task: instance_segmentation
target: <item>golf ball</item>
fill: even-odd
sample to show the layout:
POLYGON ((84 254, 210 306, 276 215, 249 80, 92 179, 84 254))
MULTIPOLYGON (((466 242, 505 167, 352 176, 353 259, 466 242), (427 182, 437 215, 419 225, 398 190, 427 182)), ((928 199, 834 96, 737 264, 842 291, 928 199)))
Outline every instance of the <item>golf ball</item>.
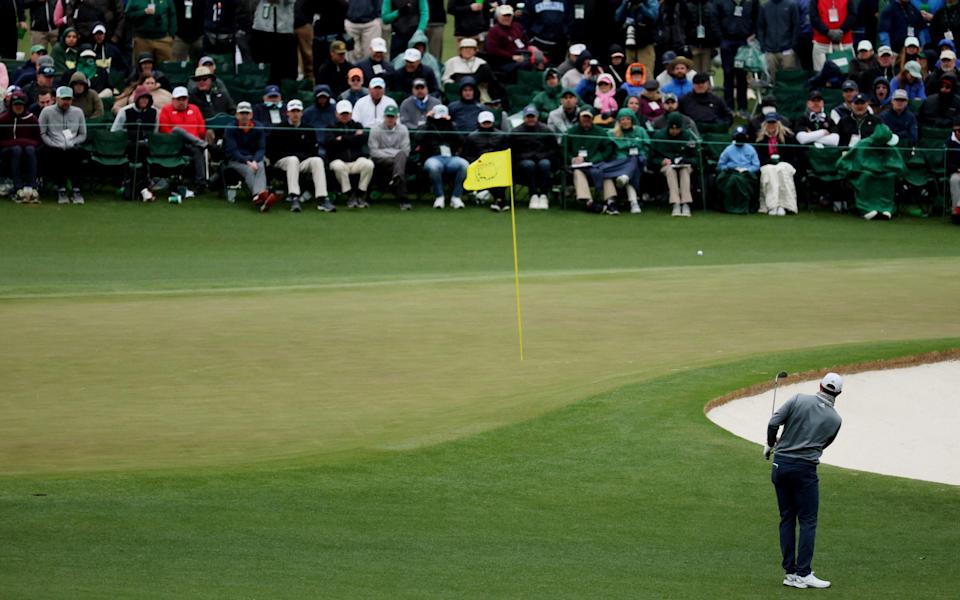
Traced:
POLYGON ((702 250, 697 250, 696 254, 699 256, 703 256, 703 254, 704 254, 702 250))

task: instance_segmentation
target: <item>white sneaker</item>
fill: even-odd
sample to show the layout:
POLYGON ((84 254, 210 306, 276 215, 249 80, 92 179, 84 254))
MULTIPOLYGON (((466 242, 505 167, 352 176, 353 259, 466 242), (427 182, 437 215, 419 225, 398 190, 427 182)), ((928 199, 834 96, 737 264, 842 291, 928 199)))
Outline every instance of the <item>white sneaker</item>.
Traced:
POLYGON ((633 214, 641 214, 642 210, 637 201, 633 201, 630 205, 630 213, 633 214))
POLYGON ((451 198, 451 207, 454 209, 464 209, 465 205, 461 198, 455 196, 451 198))
POLYGON ((867 220, 871 220, 875 218, 877 216, 878 212, 878 211, 873 210, 868 212, 863 215, 863 218, 867 220))
POLYGON ((887 220, 891 220, 892 218, 892 213, 889 211, 884 211, 880 214, 887 220))
POLYGON ((435 200, 433 207, 435 209, 443 209, 445 206, 445 200, 443 196, 438 196, 435 200))
POLYGON ((691 217, 691 214, 690 205, 687 203, 681 205, 681 216, 686 217, 691 217))
POLYGON ((794 574, 786 574, 783 581, 783 585, 786 586, 793 587, 801 589, 806 589, 808 586, 804 583, 794 574))
POLYGON ((672 211, 671 216, 676 217, 682 216, 681 204, 674 204, 673 207, 672 211))
POLYGON ((475 195, 477 201, 483 203, 490 202, 492 198, 492 194, 487 190, 480 190, 475 195))
POLYGON ((529 201, 528 210, 540 210, 540 196, 537 194, 531 194, 529 201))
POLYGON ((541 194, 540 197, 539 210, 549 210, 549 197, 545 194, 541 194))
POLYGON ((772 208, 770 209, 769 209, 767 214, 770 216, 777 216, 777 210, 776 208, 772 208))
POLYGON ((806 587, 822 589, 830 587, 831 583, 830 581, 822 580, 816 577, 812 571, 811 573, 804 577, 796 576, 796 581, 803 584, 806 587))
POLYGON ((777 208, 777 216, 783 217, 781 216, 786 216, 786 212, 785 208, 781 207, 777 208))

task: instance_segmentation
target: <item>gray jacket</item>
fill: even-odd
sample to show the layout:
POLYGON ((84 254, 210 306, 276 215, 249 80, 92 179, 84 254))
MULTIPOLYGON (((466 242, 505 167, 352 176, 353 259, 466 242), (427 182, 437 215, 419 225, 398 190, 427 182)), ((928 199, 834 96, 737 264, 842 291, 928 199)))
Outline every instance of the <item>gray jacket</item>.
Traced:
POLYGON ((799 16, 799 10, 796 3, 791 0, 770 0, 760 8, 757 26, 757 37, 764 52, 776 53, 796 47, 800 27, 799 16))
POLYGON ((292 34, 294 30, 295 0, 278 0, 274 1, 260 0, 255 9, 252 26, 254 30, 273 33, 287 33, 292 34))
POLYGON ((409 130, 402 124, 398 123, 392 130, 385 127, 383 123, 379 123, 370 130, 368 145, 371 158, 392 158, 399 154, 409 155, 411 148, 409 130))
POLYGON ((776 411, 769 421, 767 435, 768 445, 773 447, 775 441, 777 456, 810 462, 817 464, 824 449, 833 442, 841 426, 842 420, 834 407, 835 399, 827 393, 819 392, 814 395, 797 394, 791 398, 776 411), (778 443, 776 441, 776 433, 782 424, 784 430, 778 443))
POLYGON ((424 101, 426 106, 421 110, 417 105, 417 99, 412 95, 403 101, 400 107, 400 122, 410 129, 417 129, 423 126, 426 122, 426 113, 441 103, 439 99, 429 94, 424 101))
POLYGON ((73 106, 63 111, 55 104, 43 109, 40 114, 39 121, 43 143, 51 148, 67 149, 79 147, 86 139, 87 134, 84 114, 81 109, 73 106), (71 134, 65 134, 67 130, 71 134))

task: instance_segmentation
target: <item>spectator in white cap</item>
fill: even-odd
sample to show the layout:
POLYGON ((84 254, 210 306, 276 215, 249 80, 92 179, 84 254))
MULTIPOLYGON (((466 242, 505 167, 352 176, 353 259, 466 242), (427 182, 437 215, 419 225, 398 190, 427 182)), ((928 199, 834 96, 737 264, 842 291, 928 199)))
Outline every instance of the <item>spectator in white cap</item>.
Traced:
POLYGON ((191 158, 194 168, 194 174, 193 183, 196 193, 202 193, 205 189, 208 176, 206 151, 208 144, 207 140, 205 120, 199 107, 189 102, 189 93, 186 87, 181 86, 175 88, 172 93, 172 102, 161 109, 159 116, 159 132, 165 134, 172 134, 179 135, 185 139, 184 150, 191 158))
POLYGON ((899 52, 897 63, 898 70, 902 70, 909 61, 919 61, 922 51, 922 47, 918 38, 912 36, 907 38, 904 43, 904 47, 899 52))
POLYGON ((912 100, 922 100, 926 99, 926 94, 920 64, 916 61, 909 61, 904 66, 899 75, 891 80, 890 85, 891 92, 902 89, 906 90, 912 100))
POLYGON ((129 72, 128 59, 117 45, 117 39, 108 39, 106 26, 102 23, 97 23, 92 30, 93 43, 92 48, 96 56, 96 61, 97 67, 107 70, 107 71, 125 75, 129 72))
POLYGON ((890 0, 884 9, 880 12, 877 24, 877 38, 880 45, 886 45, 898 51, 903 47, 908 37, 922 37, 929 41, 928 22, 921 13, 919 6, 914 5, 910 0, 890 0))
POLYGON ((400 107, 400 120, 409 130, 418 129, 425 125, 427 119, 427 115, 433 108, 441 103, 437 97, 429 94, 426 81, 423 79, 414 79, 412 86, 412 94, 404 100, 400 107))
POLYGON ((72 106, 73 90, 66 86, 57 87, 55 104, 42 109, 39 119, 42 140, 44 144, 38 164, 50 165, 47 178, 58 188, 58 204, 83 204, 84 200, 80 189, 82 181, 82 145, 86 139, 87 132, 84 114, 79 108, 72 106), (72 195, 68 195, 68 182, 72 187, 72 195))
POLYGON ((382 77, 389 87, 394 85, 393 79, 396 69, 392 63, 387 60, 387 45, 385 40, 380 37, 376 37, 370 43, 370 55, 366 58, 356 63, 357 68, 361 69, 364 81, 369 81, 376 77, 382 77))
POLYGON ((477 39, 469 38, 463 38, 459 44, 459 54, 447 60, 444 67, 443 74, 443 84, 455 82, 460 76, 471 75, 475 74, 480 67, 487 64, 484 59, 477 57, 478 45, 477 39))
POLYGON ((406 178, 407 160, 411 151, 409 130, 403 125, 399 123, 399 109, 394 106, 388 106, 385 110, 382 122, 374 125, 370 132, 369 144, 370 154, 377 171, 386 171, 389 175, 389 189, 393 191, 398 200, 401 210, 410 210, 412 207, 407 197, 406 178))
MULTIPOLYGON (((383 0, 351 0, 347 5, 346 17, 344 21, 345 34, 353 38, 355 43, 354 50, 349 57, 350 61, 356 63, 368 57, 367 48, 372 49, 373 41, 379 39, 383 42, 381 13, 383 0)), ((382 52, 386 52, 386 45, 384 41, 382 52)), ((366 79, 371 79, 374 75, 369 75, 366 79)))
POLYGON ((874 69, 865 74, 865 79, 872 81, 881 76, 885 77, 888 81, 898 74, 895 64, 896 60, 896 56, 892 49, 888 46, 881 46, 877 49, 876 56, 877 64, 874 69))
POLYGON ((269 136, 267 144, 267 156, 270 162, 285 173, 287 189, 287 199, 290 203, 291 212, 301 212, 301 198, 300 175, 306 173, 310 174, 314 187, 314 195, 317 199, 318 207, 321 211, 334 212, 336 208, 329 202, 324 162, 318 155, 318 147, 315 131, 302 124, 303 105, 300 99, 293 99, 286 103, 287 120, 269 136))
POLYGON ((856 81, 860 90, 868 91, 872 88, 873 79, 868 79, 869 74, 878 66, 871 42, 867 40, 861 40, 856 47, 856 56, 854 60, 850 62, 848 73, 848 79, 856 81))
POLYGON ((909 96, 905 90, 900 89, 894 92, 888 109, 880 114, 881 121, 889 127, 900 139, 909 141, 912 146, 918 142, 918 119, 909 109, 909 96))
POLYGON ((577 69, 579 55, 586 50, 586 45, 581 43, 572 44, 568 49, 568 53, 566 59, 556 68, 558 75, 562 78, 568 71, 577 69))
POLYGON ((370 128, 382 121, 386 107, 397 107, 396 102, 390 97, 385 95, 386 89, 385 81, 381 77, 376 77, 370 81, 369 88, 369 94, 359 99, 353 107, 353 119, 359 123, 365 128, 370 128))
POLYGON ((434 94, 439 94, 440 89, 438 79, 434 71, 422 63, 420 51, 414 48, 410 48, 405 51, 403 55, 404 61, 403 67, 397 69, 394 78, 396 88, 402 90, 411 89, 414 79, 422 79, 426 81, 429 93, 434 94))
POLYGON ((253 120, 253 110, 250 103, 244 101, 237 105, 235 122, 227 126, 224 131, 224 152, 228 167, 240 174, 253 197, 253 204, 259 207, 261 212, 266 212, 278 199, 276 195, 268 190, 265 168, 266 136, 263 127, 253 120))
POLYGON ((374 171, 374 162, 369 158, 366 148, 368 136, 361 125, 353 119, 353 108, 348 101, 341 100, 336 105, 336 121, 326 130, 325 143, 327 160, 340 186, 342 193, 349 194, 347 208, 365 208, 369 206, 367 199, 369 185, 374 171), (354 175, 359 175, 358 189, 354 189, 350 178, 354 175))
POLYGON ((945 49, 940 52, 939 59, 936 68, 930 70, 925 80, 925 91, 928 96, 935 94, 939 91, 939 85, 941 77, 947 73, 957 75, 956 65, 957 59, 956 54, 953 50, 945 49))

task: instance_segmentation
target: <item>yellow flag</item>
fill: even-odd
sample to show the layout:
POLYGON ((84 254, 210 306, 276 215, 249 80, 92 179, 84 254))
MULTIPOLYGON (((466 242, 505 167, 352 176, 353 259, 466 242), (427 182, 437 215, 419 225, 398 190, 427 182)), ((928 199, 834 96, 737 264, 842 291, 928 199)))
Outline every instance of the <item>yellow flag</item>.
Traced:
POLYGON ((513 186, 512 177, 512 168, 511 149, 501 151, 482 154, 475 162, 469 165, 466 179, 464 183, 464 189, 473 191, 499 187, 509 187, 513 186))

